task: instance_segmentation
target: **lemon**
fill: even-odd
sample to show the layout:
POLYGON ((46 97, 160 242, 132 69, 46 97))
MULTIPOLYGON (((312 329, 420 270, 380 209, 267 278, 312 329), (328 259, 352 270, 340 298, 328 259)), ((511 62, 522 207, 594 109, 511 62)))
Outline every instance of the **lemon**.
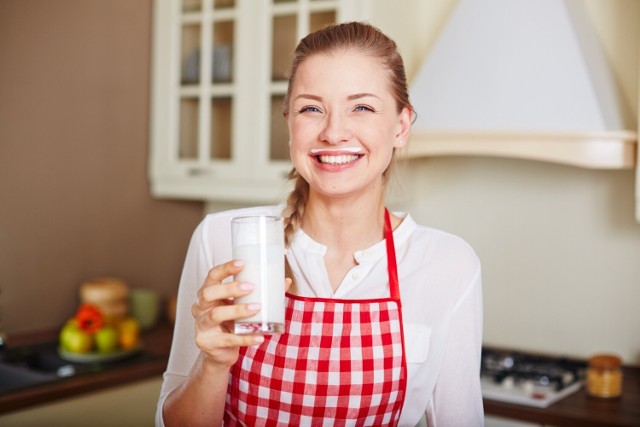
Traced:
POLYGON ((135 348, 139 344, 140 334, 140 324, 135 318, 131 317, 127 317, 119 323, 118 328, 118 342, 121 349, 126 350, 135 348))

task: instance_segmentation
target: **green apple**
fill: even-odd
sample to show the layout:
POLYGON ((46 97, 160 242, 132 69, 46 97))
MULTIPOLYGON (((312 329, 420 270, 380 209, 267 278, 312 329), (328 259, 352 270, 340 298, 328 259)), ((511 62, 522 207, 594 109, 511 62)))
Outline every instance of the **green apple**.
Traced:
POLYGON ((109 326, 105 326, 98 330, 95 334, 95 342, 98 352, 103 353, 108 353, 112 352, 116 350, 118 345, 118 334, 117 330, 113 327, 109 326))
POLYGON ((93 338, 90 334, 85 332, 77 326, 77 324, 73 322, 69 322, 61 329, 60 336, 60 343, 63 349, 70 352, 81 353, 85 353, 91 351, 93 344, 93 338))

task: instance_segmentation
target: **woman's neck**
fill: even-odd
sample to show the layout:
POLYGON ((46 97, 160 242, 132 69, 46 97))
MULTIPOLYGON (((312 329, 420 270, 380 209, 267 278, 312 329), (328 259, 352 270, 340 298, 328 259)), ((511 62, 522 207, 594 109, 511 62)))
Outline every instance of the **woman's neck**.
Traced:
POLYGON ((306 234, 318 242, 339 252, 349 253, 368 248, 383 238, 385 205, 383 197, 352 200, 354 199, 327 199, 310 194, 309 200, 305 209, 302 227, 306 234))

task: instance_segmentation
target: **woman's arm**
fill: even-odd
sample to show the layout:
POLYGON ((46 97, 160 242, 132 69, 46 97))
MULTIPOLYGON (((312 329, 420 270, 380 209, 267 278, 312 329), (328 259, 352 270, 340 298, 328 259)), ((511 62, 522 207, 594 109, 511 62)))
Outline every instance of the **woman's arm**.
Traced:
MULTIPOLYGON (((197 299, 190 312, 195 320, 195 342, 200 351, 185 380, 167 395, 162 408, 162 419, 165 426, 176 426, 221 425, 223 417, 229 370, 238 358, 239 347, 258 344, 264 340, 263 335, 250 335, 240 336, 232 333, 234 320, 255 314, 258 310, 250 310, 247 305, 234 305, 231 299, 245 295, 252 291, 253 285, 234 281, 222 283, 225 279, 240 272, 243 267, 242 262, 230 261, 211 269, 197 295, 197 299)), ((175 348, 171 351, 181 351, 175 348)))
POLYGON ((229 368, 205 362, 207 358, 201 353, 184 382, 170 393, 164 402, 162 413, 165 426, 195 425, 222 425, 228 380, 229 368))
POLYGON ((453 309, 451 316, 447 344, 442 365, 435 389, 431 407, 432 413, 427 415, 435 418, 438 426, 480 426, 484 424, 483 404, 480 383, 480 362, 481 354, 483 317, 481 275, 479 265, 475 276, 461 298, 453 309))

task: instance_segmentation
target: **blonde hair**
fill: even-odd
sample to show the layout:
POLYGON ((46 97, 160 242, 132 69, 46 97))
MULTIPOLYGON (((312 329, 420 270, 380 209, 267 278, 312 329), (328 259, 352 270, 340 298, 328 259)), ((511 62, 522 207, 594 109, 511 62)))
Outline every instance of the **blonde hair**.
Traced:
MULTIPOLYGON (((390 90, 396 102, 398 114, 406 107, 413 111, 408 94, 406 74, 402 58, 394 41, 388 37, 377 28, 369 24, 358 22, 350 22, 331 25, 309 34, 301 40, 295 50, 291 68, 289 74, 288 88, 283 104, 283 111, 285 115, 289 113, 289 104, 291 92, 299 66, 306 59, 314 54, 328 53, 351 49, 355 50, 379 59, 383 65, 389 72, 390 90)), ((285 246, 289 246, 294 234, 301 226, 305 208, 309 195, 309 185, 294 168, 287 177, 295 182, 294 188, 288 197, 286 206, 282 214, 285 225, 285 246)), ((395 155, 389 166, 382 176, 387 180, 395 160, 395 155)))

